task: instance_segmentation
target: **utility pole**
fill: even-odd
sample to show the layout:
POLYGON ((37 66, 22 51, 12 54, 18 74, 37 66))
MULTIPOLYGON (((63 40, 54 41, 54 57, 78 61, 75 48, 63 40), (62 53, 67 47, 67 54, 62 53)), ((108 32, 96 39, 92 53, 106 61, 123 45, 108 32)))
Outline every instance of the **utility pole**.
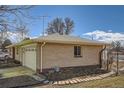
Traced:
POLYGON ((43 19, 43 32, 42 33, 44 37, 45 32, 44 28, 45 18, 47 18, 51 16, 47 16, 43 15, 45 16, 41 16, 39 17, 43 19))

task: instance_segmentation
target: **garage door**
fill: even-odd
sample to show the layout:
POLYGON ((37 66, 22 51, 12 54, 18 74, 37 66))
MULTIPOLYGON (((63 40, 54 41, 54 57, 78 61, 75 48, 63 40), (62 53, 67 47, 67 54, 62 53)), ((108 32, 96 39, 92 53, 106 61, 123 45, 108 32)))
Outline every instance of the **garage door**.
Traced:
POLYGON ((32 49, 29 50, 29 49, 25 51, 24 65, 25 66, 29 68, 31 68, 31 69, 36 71, 36 52, 34 48, 34 50, 32 49))

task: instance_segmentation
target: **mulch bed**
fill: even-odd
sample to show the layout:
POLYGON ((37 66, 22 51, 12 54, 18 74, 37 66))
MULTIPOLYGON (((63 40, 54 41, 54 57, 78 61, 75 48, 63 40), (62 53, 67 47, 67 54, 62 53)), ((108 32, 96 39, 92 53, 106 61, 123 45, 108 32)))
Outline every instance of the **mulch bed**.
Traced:
POLYGON ((3 79, 0 79, 0 88, 13 88, 26 87, 33 85, 40 84, 41 82, 36 80, 33 78, 29 76, 25 75, 21 76, 20 76, 3 79))
POLYGON ((45 74, 48 80, 52 81, 56 81, 69 79, 73 78, 78 77, 84 78, 94 76, 103 74, 109 72, 105 70, 101 70, 100 68, 92 68, 89 69, 87 68, 88 69, 84 68, 79 67, 81 68, 72 68, 60 71, 61 72, 47 73, 45 74))

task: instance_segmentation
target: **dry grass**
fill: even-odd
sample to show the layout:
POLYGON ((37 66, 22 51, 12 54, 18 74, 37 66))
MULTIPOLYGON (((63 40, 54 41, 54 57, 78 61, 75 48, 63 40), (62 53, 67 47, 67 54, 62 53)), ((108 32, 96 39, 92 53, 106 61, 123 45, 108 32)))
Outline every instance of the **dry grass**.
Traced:
POLYGON ((124 75, 120 75, 122 76, 115 76, 106 78, 101 80, 97 80, 86 82, 82 82, 77 84, 63 85, 54 85, 50 84, 42 86, 38 86, 38 87, 47 88, 124 88, 124 75))
MULTIPOLYGON (((119 62, 118 66, 119 64, 119 69, 124 67, 124 62, 120 61, 122 62, 119 62)), ((116 68, 117 66, 117 62, 113 62, 112 67, 116 68)))

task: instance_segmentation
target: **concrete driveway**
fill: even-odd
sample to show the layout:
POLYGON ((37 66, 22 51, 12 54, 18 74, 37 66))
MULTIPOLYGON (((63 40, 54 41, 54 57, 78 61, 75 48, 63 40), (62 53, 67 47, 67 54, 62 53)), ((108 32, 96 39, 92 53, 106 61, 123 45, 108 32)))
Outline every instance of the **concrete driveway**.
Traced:
POLYGON ((22 66, 17 66, 19 67, 4 68, 0 68, 0 87, 19 87, 30 86, 36 84, 41 84, 45 79, 46 78, 42 75, 36 74, 35 71, 32 70, 26 67, 22 66))
POLYGON ((6 68, 0 69, 0 78, 6 78, 18 76, 23 75, 34 75, 36 73, 34 71, 28 68, 21 66, 16 67, 6 68))
POLYGON ((37 80, 41 81, 45 79, 46 78, 42 75, 36 75, 35 71, 32 70, 26 67, 22 66, 17 66, 19 67, 4 68, 1 69, 0 67, 0 79, 8 78, 13 77, 25 75, 30 76, 36 79, 37 80))

